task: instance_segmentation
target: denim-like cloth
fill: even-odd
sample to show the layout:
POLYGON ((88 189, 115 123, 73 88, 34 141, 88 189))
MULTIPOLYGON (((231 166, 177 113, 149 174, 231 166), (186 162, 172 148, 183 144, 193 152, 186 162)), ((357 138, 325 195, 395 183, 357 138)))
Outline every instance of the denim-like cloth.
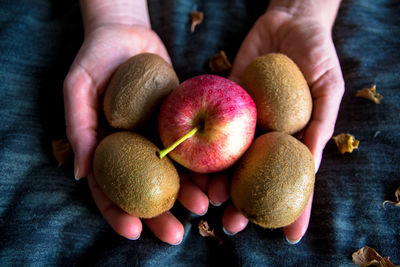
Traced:
MULTIPOLYGON (((400 209, 389 205, 384 210, 381 203, 387 199, 395 200, 394 192, 400 184, 400 1, 344 0, 339 11, 333 34, 346 84, 346 91, 342 102, 335 133, 350 132, 360 141, 359 149, 350 154, 341 155, 332 140, 327 144, 321 166, 316 178, 314 201, 308 232, 298 245, 289 245, 280 230, 267 230, 250 223, 244 231, 234 236, 226 236, 221 229, 221 217, 225 206, 211 207, 204 217, 193 215, 177 203, 172 211, 185 226, 184 240, 178 247, 161 243, 145 226, 140 240, 130 241, 117 235, 103 219, 92 199, 86 181, 75 182, 72 163, 58 168, 52 155, 50 140, 65 136, 62 90, 63 80, 82 41, 83 30, 77 1, 35 0, 4 1, 0 1, 0 265, 29 266, 68 265, 137 266, 352 266, 351 253, 366 245, 373 247, 383 256, 390 256, 393 263, 400 264, 400 209), (380 105, 354 96, 357 89, 377 84, 377 90, 384 97, 380 105), (223 239, 223 243, 199 235, 197 225, 204 218, 223 239)), ((264 12, 268 5, 244 0, 225 1, 165 0, 149 0, 152 25, 167 46, 179 78, 183 80, 198 74, 209 73, 208 58, 223 49, 232 62, 242 40, 258 16, 264 12), (205 20, 191 34, 189 13, 193 10, 204 11, 205 20)))

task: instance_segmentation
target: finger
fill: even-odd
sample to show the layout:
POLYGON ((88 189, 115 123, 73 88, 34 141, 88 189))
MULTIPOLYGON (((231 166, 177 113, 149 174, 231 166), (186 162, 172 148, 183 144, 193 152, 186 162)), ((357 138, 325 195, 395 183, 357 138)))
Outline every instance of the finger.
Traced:
POLYGON ((207 174, 198 173, 194 172, 190 172, 188 175, 190 176, 190 180, 196 185, 204 192, 206 192, 208 187, 209 181, 210 176, 207 174))
POLYGON ((309 148, 314 157, 315 163, 315 169, 317 173, 322 157, 323 150, 326 144, 330 139, 332 137, 341 101, 344 91, 344 83, 340 69, 341 68, 336 68, 329 71, 319 80, 312 86, 313 106, 313 111, 311 119, 304 132, 303 139, 304 144, 309 148))
POLYGON ((186 174, 180 173, 181 183, 178 198, 181 203, 185 208, 194 213, 198 215, 203 215, 207 212, 209 203, 208 197, 204 193, 200 188, 191 182, 188 178, 186 174))
POLYGON ((96 90, 92 80, 88 74, 81 68, 79 66, 75 66, 71 72, 66 77, 63 90, 64 94, 64 102, 66 118, 67 134, 69 140, 72 146, 74 152, 75 158, 74 162, 75 178, 79 178, 87 176, 89 174, 91 167, 91 158, 97 142, 97 135, 96 131, 97 125, 97 120, 98 98, 96 90))
MULTIPOLYGON (((313 97, 313 112, 311 120, 304 132, 302 137, 304 143, 310 150, 313 155, 315 163, 315 172, 317 172, 321 162, 323 150, 326 144, 332 136, 338 112, 340 106, 340 102, 344 92, 344 84, 340 69, 334 68, 325 73, 311 88, 313 97)), ((284 228, 284 233, 289 243, 295 244, 299 242, 307 230, 309 223, 311 213, 312 201, 313 196, 311 196, 310 200, 301 216, 292 224, 284 228)))
POLYGON ((208 196, 211 203, 215 206, 219 206, 223 203, 227 201, 229 198, 229 184, 228 177, 226 173, 216 173, 211 179, 208 189, 208 196))
POLYGON ((122 210, 116 205, 106 196, 98 185, 93 175, 88 175, 88 183, 94 200, 99 210, 105 219, 114 230, 116 232, 122 236, 128 239, 135 240, 139 238, 142 230, 142 224, 139 218, 135 216, 130 215, 122 210))
POLYGON ((310 219, 313 196, 314 195, 312 195, 305 209, 298 219, 293 223, 288 226, 284 227, 283 231, 289 243, 293 244, 297 244, 302 238, 306 232, 309 224, 310 219))
POLYGON ((157 237, 162 241, 172 245, 177 245, 181 243, 183 238, 184 233, 184 229, 182 224, 168 211, 154 218, 150 219, 144 219, 144 221, 149 228, 155 235, 157 237))
POLYGON ((229 235, 233 235, 241 231, 246 227, 248 223, 248 219, 236 209, 232 203, 230 203, 227 207, 223 215, 222 219, 223 229, 225 233, 229 235))

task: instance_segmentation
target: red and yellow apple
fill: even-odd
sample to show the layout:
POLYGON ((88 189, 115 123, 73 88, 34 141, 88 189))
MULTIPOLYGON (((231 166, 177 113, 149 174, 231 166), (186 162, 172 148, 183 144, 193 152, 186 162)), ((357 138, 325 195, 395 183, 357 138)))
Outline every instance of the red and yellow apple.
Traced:
POLYGON ((161 141, 166 148, 159 153, 161 158, 168 153, 171 158, 188 169, 201 173, 217 172, 231 167, 243 154, 248 148, 252 142, 256 126, 257 114, 255 103, 248 93, 238 84, 220 76, 207 74, 194 77, 183 82, 168 96, 161 106, 158 124, 161 141))

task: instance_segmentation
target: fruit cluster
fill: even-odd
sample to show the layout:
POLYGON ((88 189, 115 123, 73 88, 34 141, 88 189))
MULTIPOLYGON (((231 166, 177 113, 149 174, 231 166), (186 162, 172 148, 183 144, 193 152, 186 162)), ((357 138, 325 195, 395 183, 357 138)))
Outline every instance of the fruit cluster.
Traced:
POLYGON ((311 197, 313 190, 315 178, 315 167, 312 154, 305 145, 291 135, 299 132, 306 126, 311 116, 312 108, 312 100, 310 91, 306 81, 300 70, 290 58, 282 54, 272 53, 254 59, 245 69, 242 79, 242 84, 256 102, 258 114, 257 125, 261 132, 239 163, 234 174, 231 185, 231 197, 234 204, 250 221, 266 228, 277 228, 289 225, 300 216, 311 197))
POLYGON ((221 171, 236 165, 231 187, 232 200, 238 210, 255 223, 268 228, 282 227, 291 223, 301 214, 311 195, 314 183, 314 162, 311 153, 302 143, 292 136, 306 126, 311 116, 312 100, 308 86, 300 70, 287 56, 280 54, 270 54, 254 59, 246 69, 240 85, 223 77, 209 74, 197 76, 180 83, 172 67, 156 54, 144 53, 130 58, 118 68, 105 91, 103 109, 109 125, 120 130, 104 138, 96 149, 93 162, 94 174, 99 185, 108 197, 128 213, 144 218, 154 217, 170 209, 173 205, 179 190, 179 177, 171 159, 193 172, 208 173, 221 171), (165 149, 161 150, 142 135, 133 132, 145 122, 161 106, 158 116, 158 131, 160 139, 165 149), (260 135, 254 140, 257 128, 260 135))

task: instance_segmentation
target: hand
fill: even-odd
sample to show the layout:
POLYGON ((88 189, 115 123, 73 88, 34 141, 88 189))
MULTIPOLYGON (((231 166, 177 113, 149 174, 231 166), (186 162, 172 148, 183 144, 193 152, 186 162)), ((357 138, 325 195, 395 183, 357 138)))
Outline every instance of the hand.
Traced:
MULTIPOLYGON (((64 83, 64 97, 68 138, 73 148, 75 156, 75 178, 88 177, 88 183, 96 204, 104 217, 116 232, 129 239, 138 239, 142 230, 142 220, 126 213, 107 198, 97 184, 91 172, 91 162, 93 153, 98 141, 97 136, 99 101, 99 97, 103 92, 112 74, 119 65, 133 55, 144 52, 155 53, 163 57, 166 61, 171 62, 167 52, 159 37, 147 27, 112 24, 95 28, 86 34, 84 42, 70 69, 64 83)), ((143 220, 153 233, 161 240, 170 244, 177 244, 181 242, 184 232, 183 226, 169 211, 155 218, 143 220)), ((198 213, 204 213, 208 207, 208 200, 197 203, 190 202, 190 198, 186 203, 185 193, 182 193, 179 198, 185 206, 198 213), (200 206, 205 202, 206 206, 200 206)), ((190 186, 186 191, 184 182, 181 187, 183 192, 190 193, 190 186)))
MULTIPOLYGON (((333 133, 339 107, 344 90, 344 83, 339 62, 331 36, 331 29, 333 22, 329 23, 317 16, 297 14, 293 14, 284 9, 276 8, 269 8, 266 13, 257 20, 245 39, 235 59, 231 73, 230 78, 238 83, 245 68, 253 58, 272 52, 280 52, 289 56, 300 68, 309 84, 313 101, 313 110, 312 117, 302 135, 301 139, 314 155, 316 170, 318 170, 321 161, 323 150, 333 133)), ((292 224, 284 228, 284 232, 289 242, 296 243, 303 237, 307 229, 310 217, 312 202, 312 196, 302 215, 292 224)), ((244 229, 248 220, 231 205, 227 209, 223 217, 223 225, 225 230, 231 233, 236 233, 244 229)))

